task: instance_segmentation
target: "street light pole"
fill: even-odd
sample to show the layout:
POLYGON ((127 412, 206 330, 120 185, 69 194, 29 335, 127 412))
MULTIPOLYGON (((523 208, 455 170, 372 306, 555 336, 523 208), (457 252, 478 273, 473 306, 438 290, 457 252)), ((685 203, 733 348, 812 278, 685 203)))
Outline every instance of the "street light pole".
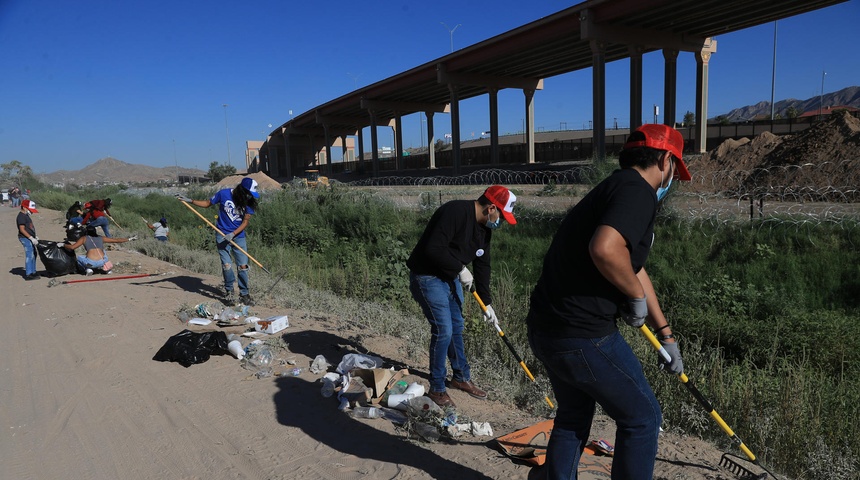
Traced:
POLYGON ((177 179, 177 183, 180 183, 180 179, 178 163, 176 149, 176 144, 175 139, 173 139, 174 159, 175 162, 177 179))
POLYGON ((225 127, 227 147, 228 159, 228 165, 232 166, 231 156, 230 152, 229 135, 229 131, 227 119, 227 110, 228 104, 223 104, 224 109, 225 123, 225 127))
POLYGON ((451 29, 443 22, 439 22, 447 29, 448 29, 450 36, 450 46, 452 54, 454 50, 453 43, 453 35, 454 31, 462 24, 458 24, 452 29, 451 29))
POLYGON ((823 69, 822 73, 821 88, 820 97, 819 118, 820 121, 822 116, 823 110, 823 98, 824 84, 826 73, 823 69))

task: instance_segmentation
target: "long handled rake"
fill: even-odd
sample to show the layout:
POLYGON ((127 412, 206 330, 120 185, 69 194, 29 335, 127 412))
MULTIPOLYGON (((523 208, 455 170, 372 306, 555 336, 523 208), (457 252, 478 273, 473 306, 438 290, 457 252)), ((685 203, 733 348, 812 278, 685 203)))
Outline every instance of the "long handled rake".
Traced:
MULTIPOLYGON (((688 377, 683 372, 677 376, 679 379, 701 405, 747 457, 751 462, 764 470, 774 478, 778 478, 773 473, 761 464, 753 453, 735 433, 721 417, 708 400, 698 389, 688 377)), ((667 362, 671 362, 671 357, 647 326, 643 324, 639 329, 651 344, 667 362)))
MULTIPOLYGON (((213 224, 195 209, 187 202, 180 202, 199 217, 205 222, 214 230, 221 235, 224 236, 223 232, 222 232, 213 224)), ((232 240, 229 242, 236 248, 247 256, 264 271, 269 274, 272 273, 267 269, 258 261, 248 253, 232 240)))
MULTIPOLYGON (((511 343, 508 338, 498 324, 494 325, 494 326, 498 334, 502 339, 529 379, 536 384, 536 379, 530 371, 511 343)), ((487 312, 487 308, 482 300, 476 290, 472 288, 471 292, 478 303, 483 312, 487 312)), ((554 408, 554 405, 547 395, 544 396, 545 400, 550 408, 554 408)))

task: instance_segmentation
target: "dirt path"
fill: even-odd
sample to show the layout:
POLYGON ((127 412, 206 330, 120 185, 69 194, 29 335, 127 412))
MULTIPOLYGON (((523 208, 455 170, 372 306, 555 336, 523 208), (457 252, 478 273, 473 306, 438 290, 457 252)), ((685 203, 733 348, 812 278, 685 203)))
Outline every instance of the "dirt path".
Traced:
MULTIPOLYGON (((175 315, 181 306, 214 302, 220 279, 195 273, 130 251, 112 249, 109 254, 117 269, 160 275, 152 277, 50 286, 47 278, 30 282, 23 281, 23 252, 12 230, 17 209, 0 208, 0 218, 8 239, 0 244, 0 268, 4 276, 0 299, 4 311, 0 349, 4 357, 0 378, 0 424, 3 428, 0 455, 4 478, 29 479, 354 479, 537 479, 539 470, 511 460, 495 449, 491 437, 462 436, 459 443, 426 443, 410 441, 387 420, 355 420, 337 410, 337 401, 320 397, 318 377, 304 368, 301 374, 258 379, 230 356, 214 356, 204 363, 185 368, 178 364, 153 361, 152 357, 168 338, 186 328, 175 315)), ((283 310, 271 305, 251 309, 258 317, 287 313, 291 324, 282 337, 290 346, 280 359, 305 368, 320 353, 336 364, 345 353, 355 352, 350 326, 313 312, 283 310)), ((656 478, 715 479, 735 477, 716 466, 721 452, 704 442, 667 433, 662 438, 656 478)), ((476 421, 489 422, 498 436, 543 420, 494 401, 480 401, 453 391, 461 413, 476 421)), ((61 240, 60 213, 44 210, 33 218, 42 240, 61 240)), ((393 362, 398 362, 399 339, 372 337, 363 347, 393 362)), ((613 439, 612 425, 602 418, 595 426, 594 436, 613 439)), ((427 367, 406 365, 414 373, 422 377, 427 367)), ((220 330, 213 325, 188 327, 194 331, 220 330)), ((292 365, 278 365, 275 374, 290 370, 292 365)), ((228 327, 227 333, 240 333, 244 327, 228 327)), ((58 280, 84 279, 73 274, 58 280)))

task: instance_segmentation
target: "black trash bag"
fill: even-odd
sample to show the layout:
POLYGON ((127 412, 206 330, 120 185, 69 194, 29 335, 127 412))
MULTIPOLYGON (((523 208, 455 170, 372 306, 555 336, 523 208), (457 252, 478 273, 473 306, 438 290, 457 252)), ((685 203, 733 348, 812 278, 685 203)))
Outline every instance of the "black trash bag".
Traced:
POLYGON ((54 276, 58 276, 75 273, 77 264, 76 257, 74 252, 64 248, 62 243, 50 241, 41 241, 40 239, 36 248, 39 256, 48 273, 54 276))
POLYGON ((161 361, 173 361, 179 363, 185 367, 189 367, 194 364, 207 362, 211 355, 220 355, 229 354, 227 347, 228 341, 226 335, 223 331, 196 333, 186 329, 168 339, 155 355, 152 360, 161 361))

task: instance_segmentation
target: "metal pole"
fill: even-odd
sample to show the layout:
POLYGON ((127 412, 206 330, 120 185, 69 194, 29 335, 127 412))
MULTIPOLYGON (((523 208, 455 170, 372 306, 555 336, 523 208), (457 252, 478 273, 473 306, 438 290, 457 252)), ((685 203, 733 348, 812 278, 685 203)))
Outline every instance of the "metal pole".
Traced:
POLYGON ((178 163, 176 149, 176 143, 174 138, 173 140, 174 158, 175 162, 177 179, 177 183, 180 183, 180 179, 178 163))
POLYGON ((450 36, 450 46, 452 54, 454 50, 453 43, 453 35, 454 31, 462 24, 458 24, 452 29, 451 29, 443 22, 439 22, 447 29, 448 29, 450 36))
POLYGON ((820 96, 819 118, 819 120, 820 120, 822 116, 823 104, 823 100, 824 82, 826 74, 826 71, 823 70, 822 73, 821 89, 820 96))
POLYGON ((773 122, 775 116, 775 83, 776 61, 777 35, 777 21, 774 21, 774 30, 773 53, 772 80, 771 103, 771 115, 770 117, 773 122))
POLYGON ((227 119, 227 110, 228 104, 223 104, 224 109, 225 123, 225 127, 227 147, 228 159, 228 163, 231 167, 232 165, 231 156, 230 152, 229 135, 229 131, 227 119))

